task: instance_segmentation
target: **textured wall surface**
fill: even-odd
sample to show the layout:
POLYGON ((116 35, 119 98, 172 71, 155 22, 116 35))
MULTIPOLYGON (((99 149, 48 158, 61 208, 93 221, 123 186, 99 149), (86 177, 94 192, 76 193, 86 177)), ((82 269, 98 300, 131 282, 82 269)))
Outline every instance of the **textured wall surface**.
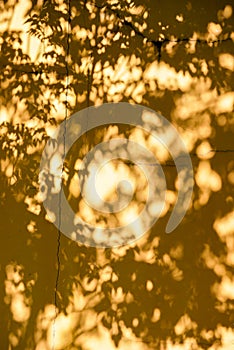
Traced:
MULTIPOLYGON (((0 350, 97 350, 101 349, 168 350, 190 349, 231 350, 234 346, 234 276, 234 213, 233 209, 234 161, 233 75, 234 67, 234 54, 233 5, 231 1, 184 1, 136 0, 118 1, 0 0, 0 167, 0 350), (170 150, 153 138, 151 133, 128 124, 128 115, 125 125, 112 123, 89 130, 89 113, 85 119, 87 132, 74 143, 64 160, 62 170, 58 168, 59 159, 54 154, 49 163, 52 174, 62 174, 64 193, 73 211, 87 223, 104 228, 123 226, 139 214, 147 201, 147 180, 136 161, 118 159, 102 169, 96 185, 105 201, 118 200, 116 186, 120 179, 129 179, 133 186, 135 193, 127 208, 119 212, 101 213, 89 206, 81 194, 79 176, 82 172, 82 159, 97 144, 117 138, 131 140, 150 150, 161 165, 166 181, 166 193, 164 207, 157 222, 139 239, 127 245, 111 248, 85 246, 82 242, 85 226, 80 228, 80 238, 78 242, 67 237, 53 225, 54 212, 49 216, 42 204, 52 183, 56 194, 56 176, 48 180, 43 191, 39 191, 40 165, 41 156, 46 143, 61 122, 67 122, 74 113, 92 106, 98 106, 108 102, 126 102, 147 107, 161 114, 175 127, 191 158, 194 175, 194 184, 191 202, 184 218, 172 233, 166 234, 165 229, 177 198, 179 185, 175 161, 169 152, 176 147, 169 130, 164 131, 170 150)), ((60 223, 68 221, 60 209, 60 223)), ((86 190, 92 198, 92 183, 86 190)), ((102 158, 105 152, 98 152, 97 157, 102 158)), ((157 212, 157 206, 152 206, 150 210, 157 212)))

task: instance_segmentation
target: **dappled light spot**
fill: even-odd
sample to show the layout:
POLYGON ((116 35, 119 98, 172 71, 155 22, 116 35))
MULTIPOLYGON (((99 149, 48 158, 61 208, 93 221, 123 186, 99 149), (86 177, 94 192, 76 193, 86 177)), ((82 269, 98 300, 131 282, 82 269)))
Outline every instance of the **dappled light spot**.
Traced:
POLYGON ((229 4, 225 6, 223 12, 222 11, 223 16, 227 19, 231 17, 233 12, 232 6, 229 4))
POLYGON ((175 327, 175 331, 177 335, 181 335, 187 332, 192 329, 196 329, 197 326, 195 322, 192 321, 188 314, 185 314, 180 318, 175 327))
POLYGON ((70 313, 70 314, 66 316, 62 314, 59 314, 55 321, 51 323, 51 324, 47 332, 47 336, 49 348, 51 348, 55 350, 61 350, 65 348, 71 344, 73 339, 73 331, 77 324, 77 320, 78 316, 76 313, 70 313), (56 337, 53 335, 56 334, 56 337))
POLYGON ((154 286, 152 281, 151 280, 147 280, 146 284, 146 288, 148 292, 151 292, 153 290, 154 286))
POLYGON ((231 71, 234 71, 234 56, 230 54, 226 53, 223 53, 219 55, 219 63, 221 67, 228 69, 231 71))
POLYGON ((184 21, 183 14, 180 14, 176 16, 176 20, 179 22, 183 22, 184 21))
POLYGON ((147 145, 150 150, 154 153, 159 162, 165 162, 169 157, 169 152, 167 148, 155 137, 153 135, 149 135, 148 139, 147 140, 147 145))
POLYGON ((215 153, 212 148, 209 142, 208 141, 204 141, 197 147, 196 152, 199 158, 204 160, 207 159, 212 159, 210 158, 214 157, 215 153))
POLYGON ((4 122, 8 121, 9 117, 9 114, 7 110, 6 109, 6 108, 1 107, 0 112, 0 123, 4 123, 4 122))
POLYGON ((204 160, 199 163, 199 166, 195 178, 197 183, 200 188, 209 189, 212 191, 216 191, 215 192, 220 190, 222 186, 222 183, 221 178, 217 172, 213 170, 212 169, 209 162, 205 160, 204 160))
POLYGON ((48 344, 46 340, 42 340, 38 341, 38 342, 36 346, 36 349, 34 350, 49 350, 48 344))
POLYGON ((49 327, 52 323, 56 315, 56 310, 54 306, 55 305, 46 305, 43 310, 40 311, 37 317, 37 332, 36 336, 39 338, 42 334, 43 331, 47 331, 49 327))
POLYGON ((221 239, 225 239, 225 237, 229 235, 234 234, 234 212, 230 212, 225 216, 221 218, 217 218, 214 223, 213 226, 216 231, 220 237, 221 239))
MULTIPOLYGON (((151 264, 155 263, 155 262, 157 258, 155 255, 153 247, 151 249, 143 250, 142 250, 138 253, 136 253, 135 258, 134 256, 135 261, 139 262, 142 261, 146 262, 147 264, 151 264)), ((133 274, 132 277, 133 281, 137 278, 135 274, 133 274)))
POLYGON ((74 198, 78 198, 79 197, 81 192, 80 191, 79 178, 77 174, 74 174, 74 175, 71 180, 70 183, 69 188, 69 192, 74 198))
POLYGON ((183 258, 184 252, 184 248, 183 244, 179 244, 171 248, 170 253, 170 255, 173 259, 180 260, 183 258))
POLYGON ((19 342, 19 338, 13 333, 10 333, 9 336, 9 340, 10 344, 14 347, 18 346, 19 342))
MULTIPOLYGON (((176 102, 177 109, 175 111, 175 116, 179 119, 183 119, 185 120, 192 117, 192 115, 194 119, 197 113, 201 113, 206 114, 204 112, 206 108, 213 106, 217 94, 215 90, 210 91, 210 87, 211 81, 207 80, 200 79, 196 84, 193 89, 181 96, 176 102)), ((208 137, 208 135, 204 137, 208 137)))
POLYGON ((136 318, 134 318, 132 322, 133 327, 137 327, 139 324, 139 320, 136 318))
POLYGON ((86 303, 86 299, 82 292, 82 290, 81 286, 77 287, 75 283, 73 283, 72 290, 72 299, 73 307, 74 311, 82 311, 85 307, 86 303))
POLYGON ((13 346, 17 346, 26 326, 31 314, 31 306, 32 302, 30 292, 29 284, 33 287, 35 280, 28 281, 27 284, 24 279, 25 278, 24 273, 22 266, 15 264, 10 264, 6 266, 5 294, 4 302, 9 306, 9 310, 11 314, 12 321, 18 323, 18 327, 12 329, 12 331, 9 336, 9 341, 11 341, 13 346))
POLYGON ((113 268, 112 270, 111 266, 107 266, 102 270, 100 272, 100 281, 105 282, 111 279, 112 274, 113 272, 113 268))
POLYGON ((123 289, 122 287, 118 287, 116 291, 113 288, 111 291, 111 297, 112 303, 114 303, 118 304, 123 302, 124 300, 124 294, 123 289))
POLYGON ((11 303, 11 313, 12 311, 13 319, 17 322, 24 322, 28 320, 30 316, 30 308, 25 305, 25 300, 24 296, 20 294, 17 294, 13 296, 11 303))
POLYGON ((164 254, 162 258, 163 263, 169 268, 170 273, 172 277, 175 281, 182 281, 184 277, 183 271, 179 268, 178 267, 176 263, 175 258, 171 259, 173 257, 173 253, 171 256, 168 254, 164 254))
MULTIPOLYGON (((45 219, 52 223, 54 223, 56 219, 56 218, 55 214, 51 211, 47 211, 46 216, 45 214, 45 219)), ((30 211, 31 211, 33 210, 31 206, 30 207, 30 211)))
POLYGON ((164 89, 166 88, 170 90, 175 90, 179 89, 183 91, 188 91, 190 88, 193 81, 193 80, 189 73, 187 72, 183 73, 182 71, 176 72, 176 70, 163 62, 159 63, 156 61, 150 64, 149 64, 145 72, 144 73, 144 78, 146 81, 150 81, 153 79, 157 81, 157 84, 160 89, 164 89))
POLYGON ((221 264, 217 263, 214 267, 214 272, 215 272, 217 276, 224 276, 226 272, 227 272, 224 264, 221 264))
POLYGON ((151 322, 155 323, 159 321, 161 314, 161 312, 159 308, 155 308, 153 312, 152 319, 151 317, 151 322))
POLYGON ((225 94, 224 94, 217 99, 217 103, 214 108, 216 113, 226 113, 231 112, 233 111, 234 101, 234 92, 230 92, 225 94))
POLYGON ((219 348, 218 346, 218 350, 228 350, 230 349, 230 345, 232 346, 234 343, 234 336, 232 327, 224 327, 220 325, 218 325, 216 332, 215 332, 217 336, 220 336, 222 340, 222 344, 219 348))
MULTIPOLYGON (((132 222, 136 220, 136 219, 139 215, 139 209, 142 209, 138 207, 137 204, 133 204, 131 205, 123 211, 118 214, 117 215, 120 225, 121 226, 126 225, 130 222, 132 222)), ((134 227, 137 232, 138 229, 140 233, 142 229, 139 224, 138 225, 134 227)))
POLYGON ((166 193, 166 199, 165 197, 166 204, 173 205, 175 204, 176 200, 176 192, 169 190, 167 190, 166 193))
POLYGON ((210 22, 207 27, 208 33, 208 40, 213 40, 217 39, 217 37, 221 34, 222 30, 222 29, 221 25, 213 22, 210 22))
POLYGON ((86 202, 82 199, 79 204, 79 215, 82 219, 91 224, 94 224, 95 222, 95 217, 94 212, 86 202))
POLYGON ((195 350, 198 346, 196 339, 192 337, 186 337, 185 341, 181 344, 178 342, 173 343, 172 341, 168 340, 167 344, 166 342, 167 350, 189 350, 195 348, 195 350))
POLYGON ((218 265, 218 259, 219 261, 218 257, 215 256, 211 251, 208 245, 206 244, 205 246, 201 257, 203 258, 201 259, 204 259, 206 266, 210 269, 214 269, 216 265, 217 263, 218 265))
POLYGON ((36 229, 36 222, 31 220, 27 226, 27 229, 30 233, 34 233, 36 229))
POLYGON ((234 280, 228 276, 223 276, 222 279, 221 283, 216 285, 214 288, 215 291, 218 299, 222 301, 231 300, 233 300, 234 298, 234 280))

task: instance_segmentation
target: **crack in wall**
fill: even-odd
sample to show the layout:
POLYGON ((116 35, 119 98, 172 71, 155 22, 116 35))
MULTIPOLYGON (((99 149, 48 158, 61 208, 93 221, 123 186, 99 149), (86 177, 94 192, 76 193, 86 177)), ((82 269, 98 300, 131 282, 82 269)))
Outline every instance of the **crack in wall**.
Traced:
MULTIPOLYGON (((233 42, 233 40, 231 36, 225 39, 210 40, 202 39, 193 39, 188 37, 184 38, 179 38, 172 40, 167 38, 160 40, 155 40, 148 38, 144 34, 137 30, 136 34, 140 35, 142 38, 147 40, 147 42, 150 42, 157 48, 158 52, 158 61, 160 61, 162 56, 161 51, 164 44, 171 43, 179 44, 183 43, 186 44, 191 42, 199 44, 207 45, 216 44, 220 45, 224 42, 229 42, 227 41, 233 42)), ((20 69, 12 68, 11 71, 14 72, 18 72, 28 74, 33 74, 37 75, 39 74, 46 73, 46 69, 42 71, 43 70, 38 70, 32 71, 34 70, 20 69)), ((62 75, 68 76, 67 75, 67 68, 66 65, 64 69, 61 67, 56 67, 59 69, 55 71, 62 75)), ((1 64, 0 62, 0 67, 4 69, 9 65, 7 64, 1 64)), ((21 63, 17 64, 13 64, 17 67, 22 65, 21 63)), ((124 21, 128 23, 128 25, 132 25, 130 21, 129 24, 126 20, 124 21)), ((72 74, 76 74, 76 72, 72 72, 72 74)), ((69 24, 71 23, 71 19, 70 18, 69 24)), ((69 36, 70 38, 70 33, 69 36)))
MULTIPOLYGON (((60 259, 61 237, 61 233, 60 229, 62 220, 61 199, 62 194, 60 190, 59 197, 59 219, 58 217, 59 222, 58 226, 59 226, 57 238, 57 250, 56 254, 57 260, 57 273, 55 283, 54 300, 55 312, 55 316, 53 321, 52 332, 52 349, 55 350, 56 327, 55 323, 59 313, 58 306, 58 289, 60 274, 60 269, 61 263, 60 259)), ((71 17, 71 7, 70 0, 68 0, 67 7, 68 5, 68 12, 67 35, 67 50, 65 59, 66 75, 66 99, 65 112, 64 127, 64 131, 63 136, 64 144, 63 162, 63 164, 65 160, 66 132, 66 123, 68 116, 68 94, 70 81, 69 80, 69 65, 68 61, 70 49, 70 39, 71 17)), ((64 169, 64 166, 61 171, 61 183, 64 169)))
POLYGON ((139 36, 143 38, 147 42, 152 43, 157 50, 158 55, 157 56, 158 62, 160 62, 162 55, 162 49, 163 45, 170 42, 174 43, 178 43, 185 42, 185 43, 194 42, 201 44, 211 44, 218 43, 226 41, 233 41, 231 37, 231 36, 225 39, 208 40, 204 39, 181 38, 174 39, 172 40, 167 38, 155 40, 156 39, 149 38, 139 30, 135 26, 133 23, 127 20, 123 17, 117 9, 113 9, 107 2, 104 6, 100 6, 95 2, 91 4, 93 5, 97 8, 101 10, 105 7, 109 9, 112 13, 114 13, 121 22, 132 30, 139 36))

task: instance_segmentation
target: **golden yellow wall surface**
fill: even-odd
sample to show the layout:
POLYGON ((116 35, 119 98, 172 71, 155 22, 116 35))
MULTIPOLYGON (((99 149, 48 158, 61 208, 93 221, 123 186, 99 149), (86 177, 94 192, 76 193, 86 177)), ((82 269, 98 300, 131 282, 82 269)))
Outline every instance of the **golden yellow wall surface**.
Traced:
POLYGON ((0 293, 0 350, 7 350, 191 350, 230 350, 234 348, 234 207, 234 120, 233 116, 234 94, 233 89, 234 53, 233 4, 231 0, 210 1, 134 0, 69 0, 5 0, 0 2, 0 293), (148 216, 159 218, 151 227, 144 219, 131 226, 132 236, 121 244, 112 245, 109 233, 120 227, 124 230, 129 223, 139 218, 146 205, 148 216), (131 115, 114 115, 115 106, 130 106, 136 111, 140 108, 146 112, 148 130, 130 122, 131 115), (76 218, 81 218, 83 224, 75 224, 80 234, 72 232, 67 236, 62 228, 71 224, 61 205, 60 188, 76 218), (69 131, 69 121, 75 113, 85 113, 82 126, 86 132, 78 138, 62 159, 61 154, 67 146, 69 136, 79 134, 81 127, 79 123, 69 131), (187 183, 181 181, 190 163, 182 163, 181 179, 177 167, 178 144, 183 144, 192 168, 191 177, 187 183), (151 183, 160 195, 163 189, 162 178, 148 175, 159 166, 165 176, 164 201, 151 197, 151 183), (181 214, 181 220, 169 234, 165 232, 181 191, 183 195, 175 220, 181 214), (102 106, 108 104, 108 118, 93 129, 92 111, 103 111, 102 106), (156 162, 145 164, 140 155, 141 148, 150 151, 156 162), (116 211, 112 209, 121 202, 120 193, 126 197, 132 191, 132 196, 127 206, 116 211), (43 153, 46 157, 49 174, 41 187, 43 153), (44 203, 51 197, 58 199, 56 211, 48 211, 44 203), (63 144, 58 146, 57 133, 64 125, 63 144), (87 154, 93 155, 95 162, 85 168, 87 154), (112 142, 118 142, 119 157, 113 157, 114 151, 112 142), (98 209, 102 200, 110 211, 105 213, 98 209), (121 146, 127 140, 134 145, 132 149, 121 146), (112 149, 107 152, 103 142, 111 144, 112 149), (89 224, 96 228, 92 234, 88 233, 89 224), (83 195, 82 188, 95 207, 83 195), (150 172, 144 173, 144 165, 150 172), (191 195, 186 202, 190 187, 191 195))

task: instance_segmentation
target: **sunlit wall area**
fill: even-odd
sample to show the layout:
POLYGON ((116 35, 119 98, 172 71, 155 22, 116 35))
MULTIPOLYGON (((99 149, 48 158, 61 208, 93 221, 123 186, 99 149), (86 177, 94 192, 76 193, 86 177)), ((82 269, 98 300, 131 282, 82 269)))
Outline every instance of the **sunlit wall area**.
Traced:
MULTIPOLYGON (((168 1, 138 0, 116 1, 0 0, 0 124, 0 213, 1 217, 0 234, 0 343, 3 350, 87 350, 106 349, 163 350, 188 349, 231 350, 234 346, 233 318, 234 282, 233 274, 234 258, 234 213, 233 209, 234 161, 234 123, 233 112, 234 98, 233 85, 234 55, 233 4, 229 1, 168 1), (43 192, 39 189, 41 156, 47 141, 51 138, 51 150, 55 145, 57 127, 76 113, 86 108, 115 102, 127 102, 133 105, 141 105, 157 112, 173 125, 191 158, 194 181, 192 196, 187 212, 182 221, 172 233, 165 234, 166 226, 177 200, 180 187, 176 165, 170 148, 177 147, 170 128, 164 130, 163 137, 169 149, 154 137, 153 133, 128 123, 128 114, 125 123, 109 123, 91 130, 88 112, 86 120, 86 133, 75 142, 63 160, 63 170, 59 168, 59 153, 54 153, 48 164, 55 178, 52 193, 56 193, 61 175, 65 197, 76 215, 89 224, 106 229, 127 225, 129 221, 138 218, 148 199, 149 183, 140 160, 115 159, 101 166, 95 181, 99 196, 94 197, 93 176, 83 189, 97 207, 92 207, 83 196, 80 175, 85 179, 83 161, 88 152, 101 143, 127 139, 150 151, 162 168, 166 180, 165 201, 150 206, 150 215, 158 215, 159 219, 141 238, 121 247, 92 247, 66 237, 53 223, 56 219, 55 213, 47 213, 42 203, 49 194, 46 187, 43 192), (128 199, 130 191, 134 193, 128 205, 115 212, 102 212, 97 209, 102 199, 112 206, 118 202, 120 192, 128 199)), ((96 160, 104 158, 104 152, 95 151, 96 160)), ((91 175, 97 170, 95 163, 89 170, 91 175)), ((137 225, 132 229, 136 235, 141 226, 137 225)), ((148 123, 155 122, 153 113, 148 123)))

